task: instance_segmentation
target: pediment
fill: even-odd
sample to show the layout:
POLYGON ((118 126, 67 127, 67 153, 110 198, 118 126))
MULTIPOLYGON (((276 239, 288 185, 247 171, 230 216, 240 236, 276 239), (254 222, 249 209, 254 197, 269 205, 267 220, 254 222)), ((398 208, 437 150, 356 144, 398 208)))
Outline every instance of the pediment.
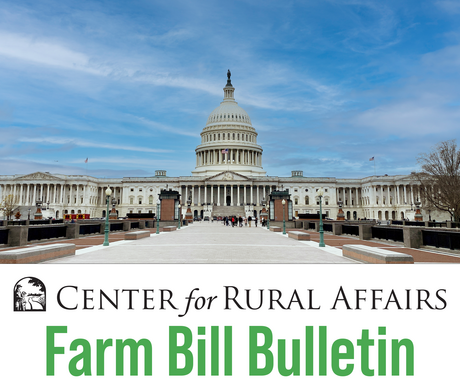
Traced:
POLYGON ((231 171, 225 171, 220 173, 213 176, 207 178, 206 181, 213 181, 211 182, 218 181, 227 181, 225 182, 233 181, 251 181, 252 179, 241 174, 231 171))
POLYGON ((60 181, 61 179, 57 177, 51 175, 47 173, 40 172, 36 172, 34 173, 33 173, 22 176, 15 178, 15 181, 30 180, 47 180, 60 181))

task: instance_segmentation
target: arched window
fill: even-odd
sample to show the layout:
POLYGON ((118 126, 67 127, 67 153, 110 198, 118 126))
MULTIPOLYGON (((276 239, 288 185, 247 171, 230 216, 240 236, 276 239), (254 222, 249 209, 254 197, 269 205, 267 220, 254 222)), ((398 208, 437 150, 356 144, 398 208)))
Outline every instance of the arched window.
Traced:
POLYGON ((149 198, 149 204, 153 204, 153 195, 150 195, 149 198))
POLYGON ((309 196, 305 196, 305 204, 308 205, 309 205, 309 196))

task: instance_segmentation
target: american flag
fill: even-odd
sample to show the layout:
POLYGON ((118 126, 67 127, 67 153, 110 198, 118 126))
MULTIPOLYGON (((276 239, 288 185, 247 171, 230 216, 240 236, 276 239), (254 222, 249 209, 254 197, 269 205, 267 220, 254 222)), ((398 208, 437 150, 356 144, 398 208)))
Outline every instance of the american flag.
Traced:
POLYGON ((222 149, 222 154, 227 154, 228 153, 228 149, 222 149))
POLYGON ((368 160, 370 161, 374 161, 374 157, 372 157, 368 160))
POLYGON ((88 161, 88 158, 86 158, 85 163, 89 162, 88 161))

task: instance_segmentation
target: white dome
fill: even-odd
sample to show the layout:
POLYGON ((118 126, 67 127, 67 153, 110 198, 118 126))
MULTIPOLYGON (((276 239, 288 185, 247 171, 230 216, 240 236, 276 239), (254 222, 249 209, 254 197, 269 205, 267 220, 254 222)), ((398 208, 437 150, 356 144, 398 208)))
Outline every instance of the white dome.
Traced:
POLYGON ((217 174, 226 171, 233 171, 248 176, 265 176, 266 172, 262 169, 262 154, 263 150, 261 146, 257 144, 257 133, 251 122, 250 118, 246 111, 240 107, 234 98, 234 88, 231 83, 230 78, 230 72, 228 76, 227 84, 224 88, 224 98, 220 105, 213 110, 209 116, 206 124, 201 133, 201 144, 197 146, 196 151, 197 164, 195 170, 191 174, 195 176, 208 176, 217 174))
POLYGON ((228 123, 235 122, 245 124, 251 126, 252 124, 249 116, 245 110, 239 106, 236 101, 224 100, 220 105, 213 110, 208 118, 206 125, 218 123, 228 123))

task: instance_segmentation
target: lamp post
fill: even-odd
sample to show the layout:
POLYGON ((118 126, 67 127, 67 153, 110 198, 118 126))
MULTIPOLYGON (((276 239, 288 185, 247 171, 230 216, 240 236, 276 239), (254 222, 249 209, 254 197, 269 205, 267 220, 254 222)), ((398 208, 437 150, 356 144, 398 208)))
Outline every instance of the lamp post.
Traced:
POLYGON ((285 199, 282 200, 283 210, 283 235, 287 234, 286 233, 285 228, 285 203, 286 203, 285 199))
POLYGON ((159 234, 159 223, 160 219, 159 216, 160 210, 160 206, 161 202, 159 198, 157 201, 157 207, 156 224, 156 234, 159 234))
POLYGON ((107 208, 106 212, 105 231, 105 236, 103 244, 103 246, 109 246, 109 238, 108 240, 109 232, 109 209, 110 197, 112 193, 112 191, 109 186, 106 190, 105 192, 106 196, 106 202, 107 208))
POLYGON ((322 215, 322 202, 323 192, 321 188, 320 189, 318 192, 320 208, 320 219, 319 230, 320 238, 319 247, 325 247, 324 238, 323 224, 322 215))
POLYGON ((271 207, 267 206, 267 229, 269 229, 270 213, 270 208, 271 207))
POLYGON ((178 229, 182 228, 181 227, 181 206, 179 202, 178 207, 178 229))

